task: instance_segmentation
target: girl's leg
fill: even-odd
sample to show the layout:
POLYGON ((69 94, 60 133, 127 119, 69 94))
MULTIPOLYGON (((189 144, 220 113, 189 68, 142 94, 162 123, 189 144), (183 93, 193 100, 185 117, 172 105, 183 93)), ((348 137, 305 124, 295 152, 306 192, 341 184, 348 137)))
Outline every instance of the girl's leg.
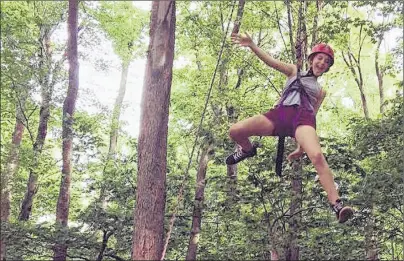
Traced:
POLYGON ((323 188, 326 192, 328 197, 329 202, 334 206, 339 196, 335 186, 334 181, 333 175, 323 154, 319 143, 319 139, 314 128, 311 126, 305 125, 301 125, 296 128, 295 137, 297 141, 306 153, 318 173, 320 182, 323 188))
POLYGON ((251 117, 236 123, 231 126, 229 133, 232 140, 236 142, 244 151, 248 152, 253 148, 251 143, 248 137, 255 136, 272 136, 275 128, 274 123, 267 118, 263 115, 258 115, 251 117))

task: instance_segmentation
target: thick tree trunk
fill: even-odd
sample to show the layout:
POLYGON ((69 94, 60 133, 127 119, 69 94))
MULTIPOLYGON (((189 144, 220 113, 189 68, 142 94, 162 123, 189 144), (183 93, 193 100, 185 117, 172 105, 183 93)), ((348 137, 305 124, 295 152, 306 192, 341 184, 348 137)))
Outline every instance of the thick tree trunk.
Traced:
POLYGON ((209 145, 203 151, 200 159, 199 166, 197 174, 197 181, 196 179, 197 184, 195 193, 194 208, 193 213, 192 226, 186 259, 187 260, 196 260, 199 238, 201 229, 202 215, 204 200, 205 181, 208 163, 213 149, 213 145, 209 145))
POLYGON ((384 93, 383 82, 384 72, 380 69, 379 62, 379 54, 381 42, 383 41, 383 35, 381 35, 378 40, 377 46, 375 54, 375 67, 376 73, 378 80, 379 93, 380 103, 380 113, 383 114, 385 110, 384 107, 384 93))
POLYGON ((30 164, 29 177, 27 184, 27 189, 21 205, 19 216, 19 220, 24 221, 28 220, 32 212, 33 200, 38 188, 37 186, 38 174, 36 171, 45 141, 47 134, 47 130, 50 113, 50 106, 52 98, 53 87, 54 83, 51 83, 50 78, 51 73, 45 71, 50 69, 49 64, 52 58, 52 53, 50 45, 51 30, 47 30, 44 26, 41 29, 43 35, 41 52, 41 60, 39 68, 46 75, 40 80, 41 88, 41 99, 42 99, 40 108, 39 121, 35 143, 33 145, 33 162, 30 164))
POLYGON ((16 174, 18 170, 19 162, 19 151, 22 138, 24 130, 24 111, 27 95, 23 94, 20 99, 16 106, 16 121, 13 134, 8 156, 5 163, 5 168, 1 175, 1 226, 2 226, 1 230, 0 247, 1 247, 0 254, 0 260, 6 260, 6 231, 8 224, 10 215, 11 193, 12 184, 11 183, 12 179, 16 174))
POLYGON ((142 99, 141 123, 138 146, 138 172, 136 202, 134 217, 134 229, 132 247, 132 260, 159 260, 163 257, 164 239, 164 216, 166 193, 167 140, 169 105, 172 77, 172 69, 174 56, 175 30, 176 19, 175 12, 175 1, 153 1, 151 14, 150 31, 150 38, 142 99))
POLYGON ((62 135, 63 141, 62 150, 63 148, 62 155, 63 161, 61 182, 59 195, 56 212, 56 224, 60 232, 59 237, 54 246, 54 255, 53 260, 57 261, 66 260, 67 254, 67 244, 65 240, 68 221, 70 194, 70 188, 72 167, 71 165, 73 133, 73 120, 79 84, 79 70, 77 44, 78 24, 78 0, 69 0, 68 33, 68 49, 69 71, 69 85, 63 107, 63 114, 62 135))

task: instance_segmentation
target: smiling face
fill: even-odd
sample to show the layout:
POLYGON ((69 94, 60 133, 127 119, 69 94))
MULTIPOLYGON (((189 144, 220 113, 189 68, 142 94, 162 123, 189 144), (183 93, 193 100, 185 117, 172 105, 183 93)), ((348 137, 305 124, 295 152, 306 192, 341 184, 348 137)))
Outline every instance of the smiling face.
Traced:
POLYGON ((314 75, 318 77, 319 76, 320 76, 325 72, 327 72, 331 64, 331 59, 327 54, 321 53, 316 53, 312 59, 311 58, 310 65, 311 67, 314 75))

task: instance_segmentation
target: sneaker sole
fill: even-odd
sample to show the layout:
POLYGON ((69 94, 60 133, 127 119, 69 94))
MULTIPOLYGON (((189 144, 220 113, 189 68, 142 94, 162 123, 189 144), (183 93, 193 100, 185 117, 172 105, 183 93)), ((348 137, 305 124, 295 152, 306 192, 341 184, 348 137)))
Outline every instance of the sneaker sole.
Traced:
POLYGON ((339 214, 339 223, 343 223, 345 222, 353 216, 353 209, 349 207, 344 207, 346 208, 343 208, 339 214))

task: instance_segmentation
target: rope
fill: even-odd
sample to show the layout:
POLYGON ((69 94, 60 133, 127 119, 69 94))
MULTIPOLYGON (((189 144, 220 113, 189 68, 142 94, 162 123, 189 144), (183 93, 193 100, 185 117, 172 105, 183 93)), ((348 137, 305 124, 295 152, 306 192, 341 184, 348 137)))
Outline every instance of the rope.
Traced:
POLYGON ((177 199, 177 203, 175 207, 174 211, 170 219, 169 228, 166 238, 161 258, 160 260, 164 260, 167 248, 171 235, 171 234, 176 217, 176 212, 177 214, 179 204, 182 199, 185 186, 188 177, 188 173, 192 162, 192 158, 197 144, 198 139, 198 135, 201 130, 203 121, 206 113, 207 107, 211 94, 213 87, 214 82, 218 69, 222 54, 224 49, 225 43, 230 25, 231 19, 232 18, 235 5, 235 1, 234 1, 229 18, 225 34, 222 41, 221 47, 212 79, 211 81, 209 90, 207 94, 203 111, 194 142, 193 146, 183 180, 180 187, 177 199))

